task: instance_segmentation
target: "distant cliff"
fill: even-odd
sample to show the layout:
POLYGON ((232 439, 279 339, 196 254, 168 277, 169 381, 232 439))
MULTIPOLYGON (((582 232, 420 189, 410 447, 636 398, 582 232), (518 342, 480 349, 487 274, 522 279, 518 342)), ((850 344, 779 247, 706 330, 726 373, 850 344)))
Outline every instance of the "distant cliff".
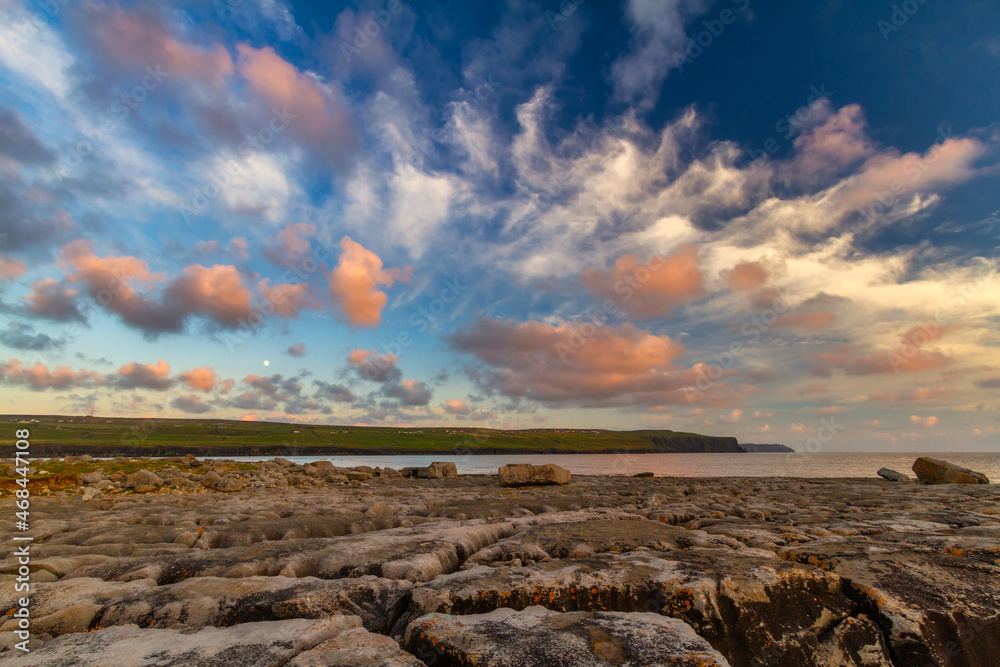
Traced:
POLYGON ((781 444, 756 444, 744 443, 739 446, 749 453, 781 453, 794 452, 793 449, 781 444))
POLYGON ((657 435, 650 434, 646 436, 653 444, 655 452, 672 453, 744 453, 735 437, 720 437, 685 434, 657 435))

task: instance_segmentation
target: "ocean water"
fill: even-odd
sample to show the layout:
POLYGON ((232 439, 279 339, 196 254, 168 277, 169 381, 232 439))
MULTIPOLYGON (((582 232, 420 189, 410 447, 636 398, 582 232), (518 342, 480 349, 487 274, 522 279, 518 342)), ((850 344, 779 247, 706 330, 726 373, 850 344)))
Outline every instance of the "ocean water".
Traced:
MULTIPOLYGON (((324 459, 343 467, 360 466, 403 468, 410 466, 425 466, 435 461, 453 461, 461 474, 495 474, 500 466, 512 463, 554 463, 578 475, 632 475, 642 472, 652 472, 659 476, 690 477, 793 477, 816 478, 875 478, 878 468, 887 467, 914 477, 911 467, 917 456, 927 456, 940 459, 986 474, 993 483, 1000 483, 1000 453, 831 453, 801 454, 797 453, 712 454, 578 454, 502 456, 489 455, 373 456, 290 456, 285 458, 300 464, 324 459)), ((240 461, 257 461, 261 457, 234 457, 240 461)))

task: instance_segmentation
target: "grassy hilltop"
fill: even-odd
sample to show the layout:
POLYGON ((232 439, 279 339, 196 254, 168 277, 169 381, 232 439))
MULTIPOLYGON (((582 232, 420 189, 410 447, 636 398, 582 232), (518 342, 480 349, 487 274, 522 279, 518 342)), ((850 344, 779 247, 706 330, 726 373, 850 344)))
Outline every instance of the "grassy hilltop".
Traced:
POLYGON ((23 415, 2 415, 0 420, 7 425, 12 439, 14 427, 31 429, 32 456, 78 455, 88 453, 95 456, 175 456, 189 453, 199 456, 245 456, 359 454, 465 454, 598 453, 713 452, 741 452, 736 439, 662 430, 618 431, 590 429, 548 429, 504 430, 452 427, 370 427, 253 422, 213 419, 149 419, 23 415))

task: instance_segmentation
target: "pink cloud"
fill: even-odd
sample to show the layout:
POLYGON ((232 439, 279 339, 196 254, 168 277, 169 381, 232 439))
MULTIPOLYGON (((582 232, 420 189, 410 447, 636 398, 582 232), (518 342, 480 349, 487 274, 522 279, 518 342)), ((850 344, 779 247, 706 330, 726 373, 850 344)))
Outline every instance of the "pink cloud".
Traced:
POLYGON ((308 223, 289 223, 286 227, 279 231, 269 247, 265 248, 264 255, 277 265, 290 268, 295 266, 312 250, 309 238, 315 234, 316 230, 315 225, 308 223))
POLYGON ((906 392, 885 392, 877 391, 869 393, 869 399, 874 401, 900 403, 926 402, 949 397, 957 393, 957 389, 942 387, 919 387, 906 392))
POLYGON ((939 422, 938 418, 934 416, 930 416, 925 418, 920 417, 916 415, 912 415, 910 418, 910 422, 921 425, 927 428, 930 428, 934 426, 939 422))
POLYGON ((85 25, 88 37, 96 43, 97 53, 109 66, 117 68, 128 67, 144 68, 148 66, 159 66, 171 77, 192 79, 217 87, 233 70, 232 59, 223 45, 217 44, 207 49, 183 42, 173 36, 168 25, 160 14, 151 9, 124 9, 116 4, 102 7, 86 14, 85 25))
POLYGON ((11 359, 0 365, 0 377, 6 384, 23 384, 36 391, 52 388, 59 389, 65 389, 103 384, 104 380, 103 376, 95 372, 82 369, 75 371, 65 366, 57 367, 52 370, 42 363, 36 363, 29 367, 24 366, 18 359, 11 359))
POLYGON ((619 258, 610 270, 585 269, 581 274, 580 281, 583 286, 599 297, 613 300, 625 314, 632 318, 643 319, 668 316, 674 307, 693 301, 704 293, 703 276, 698 264, 697 251, 693 245, 686 244, 679 247, 676 253, 667 257, 654 256, 643 265, 633 255, 625 255, 619 258))
POLYGON ((181 373, 180 378, 185 385, 192 389, 201 391, 207 393, 213 390, 217 381, 217 376, 213 368, 205 366, 181 373))
POLYGON ((375 352, 361 349, 353 349, 349 354, 347 359, 349 366, 353 367, 359 377, 381 383, 390 382, 397 382, 402 378, 402 373, 397 367, 398 358, 390 353, 381 356, 375 352))
POLYGON ((578 323, 549 324, 536 321, 519 323, 485 317, 451 336, 449 341, 453 349, 474 355, 492 369, 475 371, 473 379, 481 388, 508 396, 535 400, 551 405, 575 405, 587 407, 644 406, 696 403, 712 405, 731 405, 736 398, 736 390, 721 378, 738 375, 738 370, 720 371, 702 363, 687 370, 675 369, 673 364, 685 351, 684 346, 666 336, 658 336, 628 324, 612 327, 578 323), (697 392, 685 391, 703 384, 697 392))
POLYGON ((471 411, 466 402, 456 399, 448 399, 444 404, 444 408, 447 413, 455 415, 468 415, 471 411))
POLYGON ((797 328, 815 331, 827 329, 834 323, 836 316, 831 311, 813 311, 811 312, 802 312, 790 313, 777 317, 774 321, 772 326, 776 328, 797 328))
POLYGON ((11 259, 4 256, 0 256, 0 277, 10 280, 27 274, 27 267, 24 261, 11 259))
POLYGON ((146 388, 144 389, 164 390, 169 389, 173 383, 169 376, 170 366, 164 360, 160 360, 155 364, 150 363, 144 364, 131 362, 121 367, 118 371, 117 385, 122 388, 129 389, 146 388))
POLYGON ((384 269, 382 260, 376 254, 345 236, 340 243, 343 250, 337 266, 329 273, 328 282, 331 295, 346 320, 353 326, 374 327, 381 323, 381 314, 387 302, 387 294, 378 289, 379 284, 390 288, 397 280, 408 283, 412 273, 412 268, 398 269, 384 269))
POLYGON ((258 282, 258 295, 268 302, 255 309, 253 301, 254 295, 245 285, 239 270, 231 265, 192 265, 184 268, 181 275, 168 282, 164 275, 151 273, 146 262, 134 257, 98 257, 89 242, 80 240, 67 245, 59 255, 69 282, 81 283, 98 304, 122 317, 125 322, 148 333, 183 332, 187 318, 196 315, 206 317, 225 327, 234 328, 248 322, 255 327, 267 316, 294 318, 301 310, 320 308, 319 303, 310 297, 306 283, 271 285, 268 278, 258 282), (152 288, 163 283, 167 283, 158 296, 152 288), (137 285, 147 289, 140 292, 137 285))
POLYGON ((76 303, 77 290, 67 287, 53 279, 43 279, 32 284, 29 294, 25 296, 25 302, 29 311, 35 316, 58 321, 85 320, 76 303))
POLYGON ((743 262, 730 269, 722 272, 721 276, 732 289, 736 290, 745 291, 754 290, 764 286, 770 276, 770 272, 764 264, 759 262, 743 262))
POLYGON ((972 164, 986 153, 985 145, 974 139, 960 138, 947 140, 933 147, 924 155, 913 153, 902 155, 893 153, 876 155, 866 161, 860 173, 846 181, 836 194, 836 201, 841 207, 851 210, 864 209, 878 202, 894 203, 906 197, 933 187, 965 182, 977 173, 972 164))
POLYGON ((876 151, 867 135, 867 126, 861 105, 854 104, 843 107, 820 125, 804 133, 795 140, 794 145, 798 153, 783 171, 786 181, 809 184, 834 175, 872 155, 876 151))
POLYGON ((270 46, 259 49, 241 43, 237 48, 239 55, 238 67, 251 92, 271 105, 292 114, 287 131, 308 147, 320 151, 331 166, 345 167, 359 144, 355 124, 339 92, 331 88, 323 87, 314 79, 302 73, 293 65, 282 58, 270 46))

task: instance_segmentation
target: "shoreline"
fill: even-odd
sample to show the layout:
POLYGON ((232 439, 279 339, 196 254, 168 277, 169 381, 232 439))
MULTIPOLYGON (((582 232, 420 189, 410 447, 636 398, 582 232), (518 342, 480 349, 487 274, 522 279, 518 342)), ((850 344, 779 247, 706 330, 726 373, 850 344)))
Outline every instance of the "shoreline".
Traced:
MULTIPOLYGON (((650 664, 646 656, 676 656, 677 663, 715 666, 949 664, 997 665, 1000 614, 1000 487, 987 485, 893 483, 879 478, 696 478, 575 475, 562 485, 502 487, 496 474, 458 475, 445 464, 425 474, 364 466, 302 465, 282 459, 255 463, 195 460, 32 461, 54 474, 31 482, 31 650, 17 665, 94 664, 112 655, 162 653, 164 664, 203 664, 190 656, 221 650, 253 652, 261 664, 424 667, 461 665, 500 646, 508 657, 563 646, 577 636, 602 638, 581 644, 582 657, 623 656, 635 664, 650 664), (844 663, 851 654, 875 660, 844 663)), ((19 567, 10 543, 2 544, 0 582, 12 582, 19 567)), ((0 661, 9 656, 14 617, 0 614, 0 661)), ((15 606, 0 586, 0 613, 15 606)))

